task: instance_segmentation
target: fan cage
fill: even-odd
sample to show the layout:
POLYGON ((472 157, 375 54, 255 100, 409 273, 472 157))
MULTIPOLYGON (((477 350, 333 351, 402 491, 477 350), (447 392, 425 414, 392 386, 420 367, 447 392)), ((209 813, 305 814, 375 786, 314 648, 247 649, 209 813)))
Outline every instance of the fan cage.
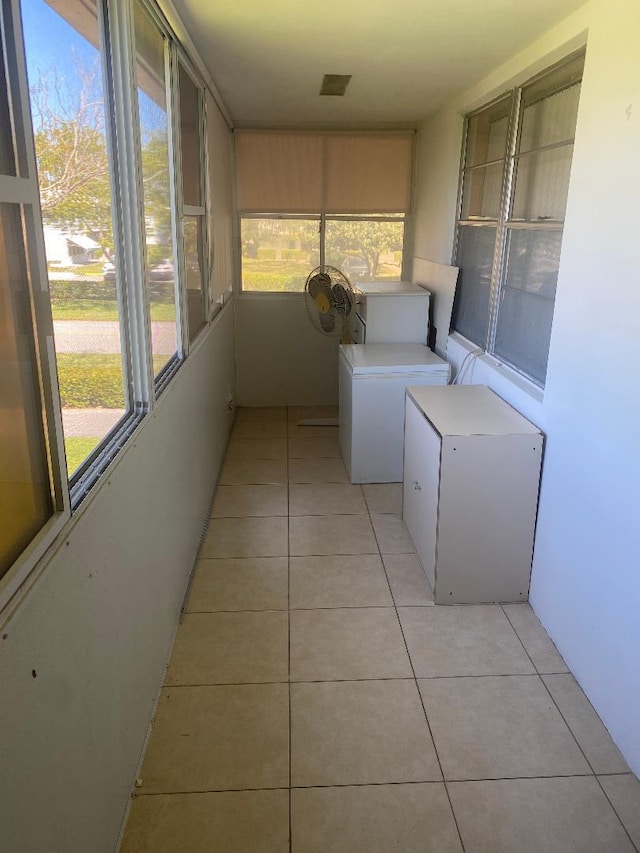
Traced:
POLYGON ((308 315, 314 328, 325 336, 339 337, 342 343, 351 343, 356 306, 356 296, 355 291, 346 275, 338 268, 328 265, 321 265, 310 271, 305 284, 305 303, 308 315))

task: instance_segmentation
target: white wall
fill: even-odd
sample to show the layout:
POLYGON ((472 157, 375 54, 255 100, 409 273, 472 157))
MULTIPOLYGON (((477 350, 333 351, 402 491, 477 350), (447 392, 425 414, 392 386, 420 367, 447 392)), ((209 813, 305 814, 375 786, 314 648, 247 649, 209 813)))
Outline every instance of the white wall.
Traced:
POLYGON ((286 405, 335 405, 338 400, 338 339, 324 337, 312 325, 307 313, 302 294, 276 294, 256 295, 245 294, 236 299, 237 383, 237 404, 243 406, 286 405))
MULTIPOLYGON (((533 392, 490 358, 476 364, 472 381, 488 384, 542 427, 547 437, 531 588, 533 606, 636 773, 640 773, 640 673, 640 526, 637 519, 637 485, 640 481, 640 409, 637 377, 640 360, 640 247, 636 212, 640 195, 640 73, 637 46, 640 41, 640 5, 634 0, 595 0, 422 126, 415 255, 450 262, 461 133, 460 113, 477 106, 514 82, 523 80, 578 46, 588 28, 587 57, 581 98, 546 385, 543 395, 533 392), (446 218, 449 230, 441 228, 440 217, 446 218)), ((463 349, 453 340, 450 348, 459 362, 463 349)))
POLYGON ((234 342, 233 303, 221 312, 160 400, 156 409, 119 457, 108 477, 99 485, 59 549, 9 623, 0 626, 0 850, 10 853, 41 853, 46 850, 74 853, 113 853, 179 615, 180 608, 231 425, 226 405, 227 387, 234 382, 234 342))

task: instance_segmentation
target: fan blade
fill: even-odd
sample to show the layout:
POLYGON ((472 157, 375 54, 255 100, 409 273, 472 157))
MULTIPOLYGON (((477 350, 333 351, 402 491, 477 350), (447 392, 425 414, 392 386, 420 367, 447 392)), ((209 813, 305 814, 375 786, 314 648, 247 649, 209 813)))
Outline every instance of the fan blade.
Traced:
POLYGON ((352 310, 351 300, 347 289, 340 283, 334 283, 332 290, 333 302, 333 306, 336 312, 346 317, 350 315, 352 310))
POLYGON ((308 285, 308 293, 315 299, 322 291, 328 296, 330 296, 331 277, 324 273, 318 273, 310 278, 308 285))
POLYGON ((335 318, 333 313, 319 313, 320 324, 325 332, 332 332, 335 327, 335 318))

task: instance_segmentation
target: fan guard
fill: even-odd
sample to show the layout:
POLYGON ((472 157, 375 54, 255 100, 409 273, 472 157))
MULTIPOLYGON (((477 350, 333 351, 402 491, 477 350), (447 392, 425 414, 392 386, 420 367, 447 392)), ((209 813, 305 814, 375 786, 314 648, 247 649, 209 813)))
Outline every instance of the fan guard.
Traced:
POLYGON ((326 265, 315 268, 308 276, 305 286, 305 303, 311 322, 320 333, 330 336, 340 337, 342 343, 350 343, 356 302, 354 290, 346 276, 338 268, 326 265))

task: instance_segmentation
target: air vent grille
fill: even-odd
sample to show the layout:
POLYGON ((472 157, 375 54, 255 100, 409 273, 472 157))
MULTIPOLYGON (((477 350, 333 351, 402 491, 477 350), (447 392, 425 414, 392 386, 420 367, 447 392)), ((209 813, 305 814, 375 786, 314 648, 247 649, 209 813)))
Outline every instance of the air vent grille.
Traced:
POLYGON ((326 74, 325 73, 319 95, 336 96, 344 96, 348 85, 353 76, 351 75, 326 74))

